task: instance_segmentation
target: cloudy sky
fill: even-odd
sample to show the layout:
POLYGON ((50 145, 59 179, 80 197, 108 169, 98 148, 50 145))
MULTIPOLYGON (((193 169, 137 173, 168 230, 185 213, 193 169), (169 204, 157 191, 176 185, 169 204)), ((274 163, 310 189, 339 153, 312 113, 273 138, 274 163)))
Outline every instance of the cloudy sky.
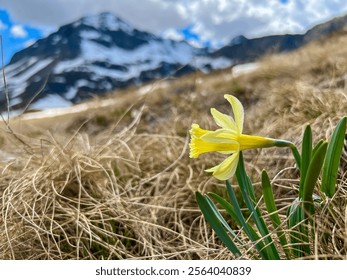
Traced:
POLYGON ((55 31, 60 26, 71 22, 84 16, 109 11, 117 15, 137 28, 176 39, 186 39, 195 44, 201 44, 215 47, 229 41, 234 37, 242 34, 249 38, 273 34, 294 33, 302 33, 312 26, 330 19, 347 13, 347 0, 207 0, 73 0, 0 0, 0 33, 2 37, 5 60, 6 64, 14 52, 23 48, 37 39, 55 31))

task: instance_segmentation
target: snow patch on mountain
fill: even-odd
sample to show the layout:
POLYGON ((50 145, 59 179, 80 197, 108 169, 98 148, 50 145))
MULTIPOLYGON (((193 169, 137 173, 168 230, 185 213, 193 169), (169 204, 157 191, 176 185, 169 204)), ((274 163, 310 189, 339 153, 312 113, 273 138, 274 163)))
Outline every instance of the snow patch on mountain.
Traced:
POLYGON ((138 64, 149 61, 155 61, 156 65, 160 62, 178 63, 185 64, 190 62, 194 55, 194 51, 192 47, 185 43, 172 43, 166 40, 164 41, 153 41, 139 47, 134 50, 128 50, 117 47, 109 47, 109 48, 95 42, 88 40, 81 41, 81 58, 85 61, 107 61, 111 63, 121 65, 138 64))
POLYGON ((80 57, 77 58, 72 60, 64 60, 55 65, 54 69, 53 70, 53 74, 63 74, 63 73, 75 70, 77 70, 79 66, 83 65, 84 61, 84 59, 80 57))
POLYGON ((65 92, 64 97, 69 100, 70 100, 76 97, 77 93, 77 88, 73 87, 70 87, 66 93, 65 92))
POLYGON ((39 72, 50 64, 52 63, 53 59, 48 58, 40 61, 36 58, 31 58, 27 63, 23 63, 19 62, 11 66, 13 70, 6 68, 6 72, 7 88, 11 98, 16 98, 24 92, 29 83, 29 79, 35 76, 39 72))
POLYGON ((103 13, 99 15, 97 15, 89 16, 82 19, 81 22, 86 25, 93 27, 96 29, 105 29, 113 31, 117 30, 121 30, 126 32, 129 33, 133 32, 134 29, 128 24, 110 13, 103 13))
POLYGON ((232 75, 235 77, 245 74, 253 72, 259 68, 259 63, 244 63, 246 64, 241 64, 237 65, 232 68, 232 75))
POLYGON ((6 68, 6 77, 8 78, 17 74, 31 66, 39 60, 37 57, 31 57, 24 61, 19 61, 15 63, 7 65, 6 68))
POLYGON ((72 104, 73 103, 69 101, 58 95, 57 95, 50 94, 43 98, 42 98, 30 105, 30 109, 35 109, 39 110, 46 109, 59 108, 70 107, 72 104))
MULTIPOLYGON (((197 51, 185 42, 174 42, 167 40, 157 40, 149 42, 133 50, 128 50, 116 46, 112 47, 107 47, 89 39, 86 39, 81 42, 81 55, 76 59, 59 62, 53 69, 53 73, 58 74, 73 71, 91 72, 100 77, 109 77, 121 81, 125 81, 139 76, 144 71, 160 68, 162 63, 166 63, 186 65, 193 62, 197 51), (93 64, 93 63, 107 61, 108 64, 112 65, 125 66, 118 69, 93 64)), ((214 61, 206 58, 206 61, 200 59, 199 67, 205 62, 213 64, 215 68, 231 64, 224 59, 218 59, 214 61)))
POLYGON ((89 40, 95 39, 99 39, 101 35, 99 32, 92 30, 82 30, 80 33, 81 38, 89 40))
POLYGON ((52 45, 56 45, 62 38, 60 35, 56 35, 52 37, 52 43, 51 41, 52 45))

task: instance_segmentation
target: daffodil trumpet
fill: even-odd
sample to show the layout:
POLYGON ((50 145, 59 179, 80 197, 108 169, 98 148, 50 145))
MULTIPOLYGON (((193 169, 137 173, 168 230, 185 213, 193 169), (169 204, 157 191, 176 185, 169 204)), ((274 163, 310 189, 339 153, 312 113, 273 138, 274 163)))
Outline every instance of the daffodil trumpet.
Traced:
POLYGON ((220 180, 226 180, 234 176, 238 163, 240 151, 257 148, 280 147, 295 147, 293 143, 283 140, 243 134, 244 110, 240 101, 235 97, 231 95, 224 95, 231 105, 234 117, 224 114, 213 108, 211 109, 211 113, 216 123, 221 128, 214 131, 211 131, 200 128, 198 124, 193 123, 190 131, 191 139, 189 146, 190 146, 190 158, 196 158, 203 153, 216 152, 231 155, 220 164, 204 171, 211 172, 213 176, 220 180))

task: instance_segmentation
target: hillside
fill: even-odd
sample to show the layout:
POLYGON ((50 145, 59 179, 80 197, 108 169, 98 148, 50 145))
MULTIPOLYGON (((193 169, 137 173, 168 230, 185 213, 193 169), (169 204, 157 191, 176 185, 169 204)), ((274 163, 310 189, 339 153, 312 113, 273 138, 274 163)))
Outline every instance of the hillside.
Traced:
MULTIPOLYGON (((229 114, 230 107, 222 96, 227 93, 239 97, 245 108, 245 133, 285 139, 300 145, 306 123, 311 124, 315 141, 328 138, 339 119, 346 114, 347 32, 341 32, 307 45, 292 53, 269 56, 258 62, 259 67, 250 73, 234 76, 230 70, 222 70, 207 74, 198 73, 179 78, 170 78, 140 87, 133 87, 90 102, 86 109, 48 118, 18 117, 10 120, 9 129, 2 121, 0 135, 1 196, 0 259, 233 259, 233 255, 225 248, 204 220, 195 200, 195 191, 205 192, 213 190, 223 194, 226 185, 203 171, 219 162, 221 157, 212 153, 194 160, 188 157, 188 131, 193 121, 211 130, 217 128, 209 112, 212 107, 229 114)), ((298 174, 288 149, 269 149, 244 151, 246 166, 254 182, 260 182, 260 172, 264 167, 269 173, 282 217, 293 200, 298 187, 298 174)), ((318 227, 315 258, 346 259, 346 173, 340 171, 338 191, 326 209, 320 209, 316 216, 318 227), (325 234, 332 236, 329 242, 320 242, 325 234)), ((252 252, 244 250, 242 258, 252 258, 252 252)), ((239 237, 249 242, 241 232, 239 237)))

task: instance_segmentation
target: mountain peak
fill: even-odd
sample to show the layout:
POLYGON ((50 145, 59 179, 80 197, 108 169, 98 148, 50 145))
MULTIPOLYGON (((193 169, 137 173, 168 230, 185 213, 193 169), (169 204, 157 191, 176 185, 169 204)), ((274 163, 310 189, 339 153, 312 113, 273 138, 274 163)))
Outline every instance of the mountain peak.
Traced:
POLYGON ((97 15, 93 15, 84 17, 80 19, 77 23, 81 23, 85 25, 90 26, 98 30, 103 30, 114 31, 121 30, 130 33, 134 30, 132 26, 131 26, 120 18, 109 12, 104 12, 97 15))
POLYGON ((234 37, 230 42, 229 44, 230 46, 235 45, 241 44, 248 40, 245 36, 241 35, 234 37))

